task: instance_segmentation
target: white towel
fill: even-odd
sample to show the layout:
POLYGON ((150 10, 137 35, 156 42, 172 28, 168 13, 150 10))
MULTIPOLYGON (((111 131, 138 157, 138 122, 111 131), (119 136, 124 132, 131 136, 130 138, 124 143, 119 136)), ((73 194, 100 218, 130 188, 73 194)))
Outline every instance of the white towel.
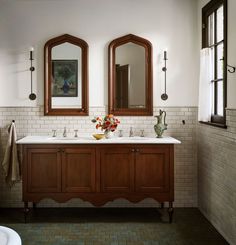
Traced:
POLYGON ((3 169, 5 174, 6 179, 6 183, 10 186, 12 186, 17 182, 21 180, 20 163, 18 158, 16 140, 17 140, 17 136, 16 131, 15 124, 16 123, 12 122, 8 129, 8 132, 9 134, 7 143, 4 158, 2 164, 3 169))

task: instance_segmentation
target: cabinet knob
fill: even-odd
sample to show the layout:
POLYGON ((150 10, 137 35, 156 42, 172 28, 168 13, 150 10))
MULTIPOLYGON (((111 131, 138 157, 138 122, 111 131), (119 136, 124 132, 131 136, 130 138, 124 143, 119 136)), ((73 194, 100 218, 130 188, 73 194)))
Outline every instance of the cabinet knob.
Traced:
POLYGON ((62 151, 60 149, 56 152, 60 153, 62 151))
POLYGON ((63 149, 61 149, 61 152, 64 153, 66 151, 63 149))
POLYGON ((135 152, 135 149, 131 149, 131 152, 135 152))

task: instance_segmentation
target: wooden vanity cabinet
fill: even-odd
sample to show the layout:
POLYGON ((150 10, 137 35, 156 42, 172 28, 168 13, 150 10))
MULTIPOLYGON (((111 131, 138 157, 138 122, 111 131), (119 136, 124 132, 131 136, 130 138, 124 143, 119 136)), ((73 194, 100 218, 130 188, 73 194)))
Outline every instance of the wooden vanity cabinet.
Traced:
POLYGON ((23 179, 24 177, 23 185, 27 184, 24 189, 24 192, 35 193, 57 193, 61 192, 61 156, 59 148, 29 148, 26 155, 27 157, 24 162, 23 169, 23 179))
POLYGON ((62 187, 62 192, 95 192, 96 188, 96 180, 95 176, 96 172, 95 167, 95 148, 64 148, 62 151, 62 169, 61 173, 62 187))
POLYGON ((101 192, 121 193, 134 192, 134 156, 131 152, 131 148, 119 146, 120 147, 107 147, 103 148, 99 151, 100 157, 100 164, 101 182, 100 180, 101 186, 101 192))
POLYGON ((169 193, 171 188, 170 180, 171 180, 170 172, 171 168, 170 163, 170 148, 165 146, 154 147, 152 146, 140 146, 116 147, 106 147, 99 151, 101 156, 100 160, 101 176, 101 192, 120 192, 147 193, 151 192, 156 193, 169 193))
POLYGON ((95 167, 95 156, 96 152, 95 148, 73 147, 63 147, 55 145, 43 145, 39 146, 35 145, 25 146, 24 155, 27 156, 24 160, 23 165, 23 199, 38 199, 36 193, 41 193, 44 195, 38 195, 39 198, 48 197, 56 200, 57 196, 53 197, 55 193, 86 192, 95 192, 96 188, 96 180, 95 176, 96 172, 95 167))
POLYGON ((132 202, 137 202, 147 198, 152 198, 163 204, 165 202, 169 202, 169 213, 171 222, 173 210, 172 203, 174 200, 174 145, 170 144, 161 145, 157 144, 99 144, 83 145, 75 144, 71 145, 67 144, 47 144, 39 145, 33 144, 31 145, 23 145, 24 156, 23 165, 23 200, 25 204, 25 215, 28 211, 28 202, 36 203, 45 198, 51 198, 58 202, 65 202, 72 198, 79 198, 90 202, 96 206, 101 206, 107 202, 119 198, 124 198, 132 202))
POLYGON ((171 188, 171 177, 170 173, 173 171, 170 164, 170 149, 167 147, 149 147, 139 148, 139 146, 136 150, 135 165, 135 192, 140 192, 169 193, 171 188))

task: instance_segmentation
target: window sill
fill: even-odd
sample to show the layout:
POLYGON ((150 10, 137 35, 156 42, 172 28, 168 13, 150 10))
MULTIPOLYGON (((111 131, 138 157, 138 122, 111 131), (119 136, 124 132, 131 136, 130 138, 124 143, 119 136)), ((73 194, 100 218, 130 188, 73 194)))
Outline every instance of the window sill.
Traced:
POLYGON ((199 121, 199 123, 204 124, 215 127, 227 129, 227 125, 218 123, 208 122, 199 121))

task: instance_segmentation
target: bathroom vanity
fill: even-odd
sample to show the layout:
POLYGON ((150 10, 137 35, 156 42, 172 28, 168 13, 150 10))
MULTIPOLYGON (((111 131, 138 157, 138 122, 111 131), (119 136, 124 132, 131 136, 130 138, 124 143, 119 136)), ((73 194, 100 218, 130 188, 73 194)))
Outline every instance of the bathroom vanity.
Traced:
POLYGON ((23 199, 25 206, 25 218, 29 211, 28 206, 28 202, 33 202, 34 205, 44 198, 50 198, 58 202, 65 202, 73 198, 80 198, 91 203, 96 206, 101 206, 107 202, 119 198, 124 198, 132 202, 137 202, 147 198, 153 198, 162 204, 169 201, 169 206, 168 210, 170 223, 172 221, 174 194, 174 144, 178 144, 181 142, 171 137, 160 138, 134 137, 130 138, 126 137, 98 140, 91 138, 57 138, 29 136, 17 141, 18 144, 22 144, 23 152, 22 177, 23 183, 23 199))

